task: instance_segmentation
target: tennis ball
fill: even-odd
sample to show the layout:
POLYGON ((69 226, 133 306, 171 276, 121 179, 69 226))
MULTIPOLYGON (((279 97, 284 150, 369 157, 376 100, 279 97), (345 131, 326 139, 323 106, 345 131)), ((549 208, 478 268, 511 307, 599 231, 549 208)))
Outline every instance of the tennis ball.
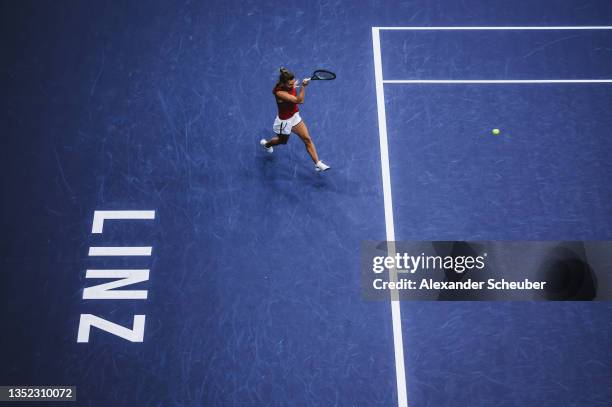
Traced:
POLYGON ((500 134, 500 130, 496 128, 492 130, 492 134, 494 135, 498 135, 500 134))

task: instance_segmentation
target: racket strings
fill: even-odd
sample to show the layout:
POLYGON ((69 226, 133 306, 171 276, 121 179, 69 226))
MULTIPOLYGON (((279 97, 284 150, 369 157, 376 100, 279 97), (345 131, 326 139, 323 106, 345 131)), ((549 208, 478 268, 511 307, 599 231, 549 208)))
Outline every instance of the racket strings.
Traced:
POLYGON ((318 70, 313 73, 312 78, 312 79, 325 80, 331 80, 336 78, 336 75, 332 72, 324 70, 318 70))

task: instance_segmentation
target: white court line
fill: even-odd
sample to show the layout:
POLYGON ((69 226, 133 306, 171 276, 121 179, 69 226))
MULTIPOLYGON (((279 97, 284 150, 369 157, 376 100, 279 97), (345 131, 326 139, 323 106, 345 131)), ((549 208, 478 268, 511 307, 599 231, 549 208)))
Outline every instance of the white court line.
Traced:
POLYGON ((419 27, 373 27, 373 30, 417 30, 421 31, 434 30, 612 30, 612 26, 460 26, 452 27, 454 26, 438 27, 427 27, 421 26, 419 27))
MULTIPOLYGON (((381 163, 383 186, 386 233, 386 238, 388 242, 388 252, 389 256, 395 256, 395 239, 389 162, 384 95, 384 91, 379 29, 374 27, 372 31, 377 102, 381 163)), ((396 373, 397 394, 399 407, 408 407, 403 342, 400 305, 398 291, 391 289, 391 305, 396 373)), ((391 281, 397 281, 397 272, 394 268, 389 271, 391 281)))
POLYGON ((384 80, 383 84, 586 84, 591 83, 595 84, 608 83, 612 83, 612 79, 542 79, 540 80, 384 80))
MULTIPOLYGON (((378 118, 381 161, 386 227, 386 236, 388 243, 388 254, 393 257, 396 253, 390 173, 384 92, 384 84, 530 84, 541 84, 550 83, 554 84, 573 83, 612 83, 612 79, 554 79, 532 80, 384 80, 383 75, 380 36, 380 30, 416 30, 421 31, 444 30, 612 30, 612 26, 509 26, 499 27, 483 26, 479 27, 469 26, 457 27, 372 27, 372 33, 378 118)), ((398 407, 408 407, 404 352, 399 295, 397 290, 391 290, 391 302, 398 401, 398 407)), ((390 281, 397 281, 397 270, 390 269, 390 281)))
POLYGON ((88 256, 151 256, 152 251, 152 247, 90 247, 89 250, 88 256))

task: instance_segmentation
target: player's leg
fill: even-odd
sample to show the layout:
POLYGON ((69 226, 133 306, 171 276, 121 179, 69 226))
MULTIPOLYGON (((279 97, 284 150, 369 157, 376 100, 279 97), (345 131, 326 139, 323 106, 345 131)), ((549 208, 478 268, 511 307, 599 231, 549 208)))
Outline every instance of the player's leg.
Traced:
POLYGON ((302 141, 303 141, 308 153, 315 164, 319 161, 315 145, 310 136, 307 127, 303 121, 302 121, 292 128, 292 132, 298 135, 302 141))
POLYGON ((271 140, 261 139, 259 144, 264 148, 270 153, 274 152, 273 151, 273 146, 281 144, 286 144, 288 140, 290 133, 290 125, 288 121, 282 121, 277 117, 272 128, 277 136, 273 137, 271 140))
POLYGON ((268 148, 277 145, 282 144, 286 144, 289 138, 289 134, 278 134, 278 135, 274 137, 265 143, 265 147, 268 148))
POLYGON ((315 145, 309 134, 308 129, 304 122, 305 121, 301 121, 297 125, 292 128, 292 132, 298 135, 304 143, 307 150, 311 158, 315 164, 315 168, 319 171, 324 171, 331 168, 321 161, 320 161, 317 153, 315 145))

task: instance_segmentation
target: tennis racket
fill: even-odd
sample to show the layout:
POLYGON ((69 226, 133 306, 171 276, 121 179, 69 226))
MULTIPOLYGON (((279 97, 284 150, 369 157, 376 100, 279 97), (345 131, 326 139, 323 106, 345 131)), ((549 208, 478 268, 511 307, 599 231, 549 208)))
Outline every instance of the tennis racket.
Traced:
MULTIPOLYGON (((310 78, 305 78, 304 81, 317 80, 332 80, 336 78, 336 74, 330 71, 326 70, 317 70, 313 72, 313 73, 310 78)), ((299 80, 296 86, 300 86, 299 80)))
POLYGON ((310 80, 332 80, 336 78, 336 74, 330 71, 326 70, 315 70, 309 79, 310 80))

